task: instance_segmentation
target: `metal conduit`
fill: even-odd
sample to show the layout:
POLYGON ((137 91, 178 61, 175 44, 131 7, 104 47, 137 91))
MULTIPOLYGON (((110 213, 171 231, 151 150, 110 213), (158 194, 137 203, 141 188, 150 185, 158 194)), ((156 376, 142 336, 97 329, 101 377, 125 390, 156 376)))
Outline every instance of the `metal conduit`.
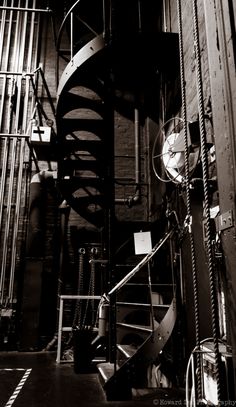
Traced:
POLYGON ((6 13, 5 9, 2 13, 1 23, 0 32, 0 66, 2 61, 3 47, 3 42, 5 29, 6 19, 6 13))
MULTIPOLYGON (((7 173, 8 159, 10 141, 7 136, 4 140, 3 152, 2 169, 0 191, 1 195, 0 206, 0 227, 2 227, 3 219, 3 213, 5 190, 7 173)), ((8 69, 9 62, 10 58, 10 54, 11 34, 13 23, 13 13, 11 10, 9 18, 8 29, 6 44, 6 52, 4 53, 5 57, 4 65, 4 69, 8 69)), ((2 94, 1 117, 0 116, 1 124, 1 129, 4 124, 3 120, 5 109, 4 101, 7 100, 6 94, 7 88, 7 77, 5 77, 3 83, 2 94)), ((1 24, 2 28, 1 33, 2 33, 1 38, 2 43, 1 44, 1 64, 2 61, 4 46, 3 47, 6 28, 6 10, 3 13, 3 18, 1 24)), ((5 269, 1 268, 0 285, 0 298, 2 304, 4 293, 5 273, 5 269)), ((3 249, 3 256, 4 254, 4 247, 3 249)))
MULTIPOLYGON (((8 137, 9 149, 11 150, 10 161, 10 171, 8 188, 7 195, 7 202, 5 215, 6 219, 3 240, 2 264, 1 265, 1 289, 0 302, 3 307, 7 305, 4 301, 6 278, 7 260, 9 247, 10 229, 11 215, 12 209, 13 191, 14 181, 15 165, 17 145, 17 140, 15 137, 12 142, 12 140, 8 137)), ((22 24, 21 15, 18 11, 17 14, 15 29, 16 28, 14 41, 13 48, 16 52, 15 53, 15 58, 13 61, 14 69, 17 70, 20 62, 20 51, 18 46, 19 42, 18 34, 21 30, 22 24)), ((12 97, 15 93, 15 80, 13 76, 12 81, 11 93, 9 93, 9 99, 8 124, 7 122, 8 133, 11 133, 13 115, 12 117, 13 106, 11 102, 12 97)), ((16 117, 15 122, 18 123, 19 111, 19 98, 17 98, 16 107, 16 117)), ((20 92, 17 94, 20 95, 20 92)))
POLYGON ((10 168, 9 185, 7 197, 6 220, 4 233, 3 246, 2 262, 1 267, 1 286, 2 288, 0 300, 1 305, 5 305, 4 302, 4 297, 5 279, 7 263, 8 244, 10 232, 11 209, 12 205, 13 184, 14 180, 14 170, 15 170, 14 166, 16 155, 17 144, 17 140, 15 139, 14 138, 11 148, 11 163, 13 163, 10 168))
MULTIPOLYGON (((19 226, 20 208, 21 198, 22 184, 24 165, 25 143, 25 138, 21 138, 18 142, 20 143, 18 176, 17 182, 16 201, 14 218, 13 225, 12 247, 11 258, 10 277, 8 295, 9 303, 12 304, 13 302, 14 288, 14 276, 16 263, 17 245, 17 238, 19 226)), ((35 13, 31 13, 30 31, 29 38, 29 42, 27 62, 27 70, 31 69, 33 50, 35 15, 35 13)), ((30 80, 29 76, 25 78, 26 83, 25 86, 25 93, 23 115, 22 129, 24 133, 27 133, 27 108, 29 99, 30 85, 30 80)), ((33 7, 35 7, 36 0, 34 0, 34 4, 33 7)), ((25 30, 26 28, 27 21, 25 21, 25 30)))
MULTIPOLYGON (((0 184, 0 197, 3 199, 0 199, 0 229, 1 231, 2 218, 3 206, 4 200, 3 200, 5 184, 6 173, 7 153, 7 138, 4 138, 3 152, 2 163, 1 183, 0 184)), ((4 37, 6 22, 6 11, 4 10, 2 14, 0 33, 0 67, 2 62, 3 48, 4 37)), ((2 123, 4 108, 5 95, 6 89, 7 79, 5 76, 3 79, 2 94, 0 110, 0 130, 2 127, 2 123)), ((9 26, 11 26, 12 22, 12 12, 10 15, 9 22, 9 26)), ((0 292, 2 291, 2 287, 0 284, 0 292)), ((6 56, 6 62, 8 59, 6 54, 6 56)), ((10 35, 8 35, 9 40, 10 39, 10 35)), ((6 0, 5 0, 4 5, 6 4, 6 0)))
MULTIPOLYGON (((6 10, 2 10, 2 15, 0 37, 0 43, 4 44, 4 37, 6 42, 5 48, 1 47, 0 62, 2 61, 3 53, 4 48, 4 66, 0 66, 5 74, 3 81, 0 123, 0 130, 2 127, 5 110, 4 101, 9 81, 9 77, 12 81, 12 91, 8 97, 9 102, 8 119, 8 129, 3 134, 9 134, 4 140, 4 145, 2 159, 2 174, 0 188, 1 197, 0 206, 0 227, 2 226, 3 220, 3 216, 4 198, 7 180, 9 181, 7 196, 6 212, 4 218, 6 217, 5 227, 3 239, 3 247, 0 286, 0 299, 2 305, 8 305, 13 303, 14 287, 14 278, 16 262, 17 248, 17 238, 18 234, 22 191, 22 185, 24 169, 25 145, 26 142, 25 137, 17 137, 19 130, 26 134, 29 107, 30 89, 30 78, 33 74, 23 74, 25 61, 27 64, 26 72, 30 72, 32 68, 35 69, 37 61, 38 37, 39 24, 35 27, 35 12, 38 9, 27 9, 28 5, 28 0, 26 3, 25 13, 21 13, 21 8, 13 7, 14 0, 9 8, 8 32, 6 34, 6 10), (9 275, 7 275, 8 259, 9 248, 11 250, 10 267, 9 275), (23 117, 21 114, 22 104, 22 89, 24 93, 23 117), (13 124, 16 137, 10 137, 13 124), (7 171, 10 162, 11 165, 9 178, 7 179, 7 171), (13 115, 12 95, 15 99, 14 112, 14 118, 13 115), (13 23, 13 10, 17 10, 16 17, 13 23), (30 21, 28 22, 28 11, 34 11, 30 15, 30 21), (4 300, 4 294, 8 292, 7 300, 4 300), (12 209, 13 205, 16 209, 12 215, 12 209), (14 38, 14 45, 11 44, 11 38, 14 38), (28 47, 25 45, 29 37, 28 47), (26 47, 27 49, 27 57, 25 54, 26 47), (4 287, 8 284, 8 290, 4 287)), ((31 101, 33 107, 34 98, 32 96, 31 101)), ((33 8, 36 6, 36 0, 34 0, 33 8)))

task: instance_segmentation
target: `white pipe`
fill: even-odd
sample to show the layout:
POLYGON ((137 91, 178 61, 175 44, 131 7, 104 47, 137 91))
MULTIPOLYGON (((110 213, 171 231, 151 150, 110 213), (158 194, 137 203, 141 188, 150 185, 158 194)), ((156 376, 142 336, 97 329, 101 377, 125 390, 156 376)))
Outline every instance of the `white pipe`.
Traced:
MULTIPOLYGON (((1 23, 0 36, 0 67, 1 65, 2 59, 4 47, 3 48, 4 35, 6 24, 6 13, 5 9, 2 13, 1 23)), ((5 4, 5 1, 4 2, 5 4)), ((9 22, 10 24, 10 21, 9 22)))
POLYGON ((164 32, 167 32, 167 25, 166 10, 166 0, 163 0, 163 18, 164 32))
POLYGON ((73 12, 71 12, 70 19, 70 42, 71 58, 71 62, 73 58, 73 12))

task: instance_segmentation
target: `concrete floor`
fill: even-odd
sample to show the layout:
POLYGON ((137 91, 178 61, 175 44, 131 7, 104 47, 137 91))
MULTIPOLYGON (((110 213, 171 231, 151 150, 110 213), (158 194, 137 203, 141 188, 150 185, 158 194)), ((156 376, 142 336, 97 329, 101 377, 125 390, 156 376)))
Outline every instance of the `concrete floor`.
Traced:
POLYGON ((58 365, 55 361, 57 355, 53 352, 25 353, 18 352, 2 352, 0 355, 0 407, 75 407, 79 406, 83 407, 90 406, 128 407, 141 406, 145 407, 171 405, 184 405, 184 394, 172 389, 159 389, 140 393, 137 399, 129 401, 106 401, 106 397, 100 384, 98 375, 96 371, 84 374, 76 374, 71 363, 64 363, 58 365))

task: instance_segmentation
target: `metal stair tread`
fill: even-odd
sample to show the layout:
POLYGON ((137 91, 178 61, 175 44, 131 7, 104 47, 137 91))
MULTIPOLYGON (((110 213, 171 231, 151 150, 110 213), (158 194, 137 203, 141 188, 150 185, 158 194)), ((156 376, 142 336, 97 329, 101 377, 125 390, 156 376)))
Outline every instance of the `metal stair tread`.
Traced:
POLYGON ((69 160, 65 160, 62 162, 63 168, 64 166, 64 171, 75 170, 88 170, 92 171, 98 175, 97 173, 100 172, 103 164, 102 164, 97 160, 87 159, 82 159, 79 157, 75 158, 77 159, 69 160))
POLYGON ((128 344, 127 345, 123 344, 117 344, 117 348, 126 358, 130 358, 137 352, 138 348, 132 345, 128 344))
POLYGON ((103 129, 104 125, 104 121, 101 117, 101 119, 96 118, 92 119, 90 118, 86 119, 82 118, 61 118, 60 121, 61 121, 60 128, 60 136, 66 135, 65 136, 71 132, 81 130, 81 129, 85 130, 90 130, 90 131, 94 130, 94 133, 98 134, 99 130, 101 131, 103 129))
POLYGON ((65 187, 69 184, 72 188, 73 190, 73 187, 77 187, 87 185, 85 186, 103 185, 102 179, 97 176, 90 176, 82 175, 75 176, 75 175, 72 177, 66 177, 61 179, 60 182, 61 185, 65 185, 65 187))
MULTIPOLYGON (((60 98, 64 99, 63 98, 65 94, 70 93, 71 90, 73 86, 79 86, 87 88, 92 90, 98 97, 98 101, 99 99, 102 101, 104 97, 104 81, 103 77, 98 75, 97 70, 91 69, 91 75, 88 74, 88 65, 85 70, 81 69, 80 71, 80 75, 75 74, 74 76, 70 77, 68 81, 65 85, 61 94, 60 93, 60 98)), ((101 71, 100 74, 102 74, 101 71)), ((60 104, 60 99, 59 102, 60 104)))
POLYGON ((89 108, 96 111, 101 113, 104 105, 102 100, 100 97, 96 99, 94 99, 71 92, 71 89, 70 89, 62 94, 65 101, 65 105, 64 103, 61 108, 64 112, 72 110, 71 108, 75 107, 77 109, 81 107, 84 108, 89 108))
MULTIPOLYGON (((97 364, 97 368, 100 374, 100 378, 103 384, 103 385, 114 375, 115 371, 115 367, 114 363, 106 362, 105 363, 101 363, 97 364)), ((119 368, 118 364, 116 367, 116 370, 120 369, 119 368)))
MULTIPOLYGON (((146 303, 130 302, 118 301, 116 304, 116 305, 121 306, 126 306, 130 307, 134 306, 139 307, 151 307, 151 304, 146 303)), ((163 308, 169 308, 170 304, 152 304, 152 307, 163 308)))
POLYGON ((145 332, 149 333, 153 332, 152 328, 150 327, 149 327, 142 325, 130 324, 128 323, 118 322, 115 324, 119 327, 128 328, 133 330, 145 332))
POLYGON ((87 151, 93 150, 97 151, 97 148, 102 148, 103 146, 103 141, 99 139, 93 140, 79 139, 78 137, 76 138, 70 139, 66 139, 64 143, 63 144, 63 148, 68 149, 72 149, 77 148, 84 149, 87 151))
MULTIPOLYGON (((151 286, 154 287, 175 287, 175 284, 167 283, 152 283, 151 286)), ((129 282, 125 284, 128 286, 137 286, 135 285, 143 286, 146 284, 144 283, 129 283, 129 282)), ((146 285, 149 285, 147 282, 146 285)))

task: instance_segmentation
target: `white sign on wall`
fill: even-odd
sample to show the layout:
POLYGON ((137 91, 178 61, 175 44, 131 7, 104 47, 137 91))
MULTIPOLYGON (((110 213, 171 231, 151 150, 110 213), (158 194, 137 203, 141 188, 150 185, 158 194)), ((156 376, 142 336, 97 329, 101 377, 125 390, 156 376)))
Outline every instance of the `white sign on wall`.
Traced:
POLYGON ((31 142, 34 143, 49 143, 51 138, 51 127, 33 126, 32 127, 31 142))
POLYGON ((148 254, 152 249, 151 232, 149 231, 147 232, 140 232, 134 233, 134 239, 135 253, 136 255, 143 254, 148 254))

